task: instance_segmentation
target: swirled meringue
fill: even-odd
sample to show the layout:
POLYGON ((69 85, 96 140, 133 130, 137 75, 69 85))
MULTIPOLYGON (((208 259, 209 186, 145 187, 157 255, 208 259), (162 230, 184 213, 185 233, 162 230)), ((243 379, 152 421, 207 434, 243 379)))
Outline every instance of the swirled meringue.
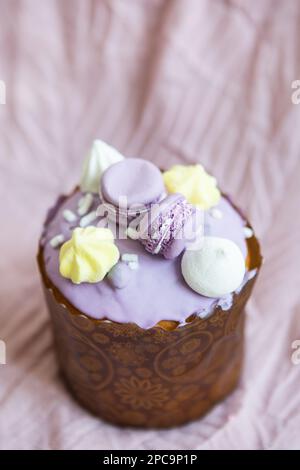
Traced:
POLYGON ((243 255, 239 247, 232 240, 216 237, 203 237, 200 248, 196 250, 186 250, 182 258, 181 268, 183 277, 188 285, 196 292, 206 297, 220 298, 233 292, 242 284, 245 274, 246 267, 243 255))
POLYGON ((123 155, 111 146, 100 140, 95 140, 90 151, 85 160, 83 166, 83 170, 80 182, 80 187, 81 191, 85 192, 89 192, 98 193, 101 177, 104 171, 113 164, 118 162, 124 159, 123 155))
POLYGON ((200 164, 186 166, 184 165, 175 165, 163 174, 164 182, 169 193, 180 193, 184 195, 188 202, 204 210, 209 209, 217 204, 221 198, 221 194, 218 188, 216 179, 208 174, 200 164))
POLYGON ((118 262, 119 256, 119 251, 117 247, 114 243, 113 233, 109 229, 90 226, 86 228, 76 228, 72 234, 72 238, 63 244, 60 250, 59 257, 59 271, 62 276, 69 279, 75 284, 79 284, 84 282, 93 283, 101 281, 114 265, 118 262))

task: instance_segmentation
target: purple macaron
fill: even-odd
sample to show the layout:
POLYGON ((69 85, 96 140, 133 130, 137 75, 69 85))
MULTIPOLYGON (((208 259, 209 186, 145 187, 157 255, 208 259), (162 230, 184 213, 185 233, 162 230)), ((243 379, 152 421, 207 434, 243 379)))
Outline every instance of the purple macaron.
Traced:
POLYGON ((190 240, 193 234, 193 221, 196 211, 195 207, 187 202, 183 195, 176 193, 168 196, 158 204, 154 205, 148 213, 144 215, 139 225, 140 241, 148 252, 152 254, 161 254, 167 259, 172 259, 178 256, 185 249, 187 242, 187 238, 190 240))
POLYGON ((148 161, 135 158, 127 158, 110 166, 104 173, 101 179, 101 186, 100 197, 106 207, 109 214, 115 217, 128 219, 129 221, 141 214, 145 213, 150 209, 151 205, 161 200, 165 195, 165 189, 163 179, 160 170, 153 164, 148 161))

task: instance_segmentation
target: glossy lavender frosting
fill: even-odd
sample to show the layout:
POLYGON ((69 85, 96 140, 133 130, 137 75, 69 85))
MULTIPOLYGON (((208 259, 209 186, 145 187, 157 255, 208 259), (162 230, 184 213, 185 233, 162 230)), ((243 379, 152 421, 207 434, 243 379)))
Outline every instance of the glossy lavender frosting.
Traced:
MULTIPOLYGON (((224 299, 216 299, 203 297, 190 289, 183 279, 181 272, 181 256, 175 259, 167 260, 160 256, 153 256, 145 250, 140 242, 129 239, 116 240, 121 255, 125 253, 134 253, 138 255, 139 261, 139 270, 131 272, 131 277, 126 287, 122 289, 117 289, 112 286, 108 279, 95 284, 84 283, 77 285, 59 275, 59 249, 51 247, 49 241, 58 234, 62 233, 67 241, 70 237, 72 230, 79 225, 80 218, 74 223, 67 222, 63 216, 63 210, 69 209, 76 213, 79 199, 83 196, 79 190, 64 200, 60 198, 53 209, 49 211, 41 241, 44 251, 45 271, 52 282, 68 300, 74 306, 82 312, 91 317, 97 319, 105 318, 122 323, 132 322, 144 328, 150 328, 162 320, 172 320, 183 323, 187 317, 195 313, 204 316, 213 309, 218 302, 225 309, 230 307, 230 296, 224 299)), ((247 246, 243 228, 246 222, 226 198, 222 197, 217 207, 223 214, 222 219, 214 218, 207 210, 205 218, 205 235, 217 236, 227 238, 237 243, 246 259, 247 253, 247 246)), ((96 209, 99 203, 99 197, 94 194, 94 203, 91 210, 96 209)), ((97 225, 98 221, 93 224, 97 225)))

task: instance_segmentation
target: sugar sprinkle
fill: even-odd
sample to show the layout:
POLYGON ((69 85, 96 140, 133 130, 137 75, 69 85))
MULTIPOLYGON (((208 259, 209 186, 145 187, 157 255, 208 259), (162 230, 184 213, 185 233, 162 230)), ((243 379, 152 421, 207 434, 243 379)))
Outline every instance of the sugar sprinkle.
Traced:
POLYGON ((91 193, 87 193, 79 200, 78 205, 78 209, 77 211, 80 216, 87 214, 91 207, 93 202, 93 196, 91 193))
POLYGON ((64 241, 65 239, 63 234, 59 234, 55 236, 49 241, 49 242, 52 248, 56 248, 60 246, 64 241))
POLYGON ((63 211, 63 217, 67 222, 71 223, 76 221, 77 220, 77 216, 72 211, 68 209, 67 209, 63 211))
POLYGON ((132 261, 128 263, 128 267, 132 270, 135 271, 139 269, 139 263, 134 261, 132 261))
POLYGON ((223 214, 221 210, 217 208, 214 208, 210 210, 210 213, 213 218, 218 219, 219 219, 219 220, 223 218, 223 214))
POLYGON ((131 262, 138 263, 138 255, 133 253, 124 253, 121 258, 122 260, 122 261, 130 263, 131 262))
POLYGON ((92 211, 88 213, 88 214, 81 218, 80 223, 80 227, 85 227, 89 225, 95 220, 97 219, 97 213, 96 211, 92 211))

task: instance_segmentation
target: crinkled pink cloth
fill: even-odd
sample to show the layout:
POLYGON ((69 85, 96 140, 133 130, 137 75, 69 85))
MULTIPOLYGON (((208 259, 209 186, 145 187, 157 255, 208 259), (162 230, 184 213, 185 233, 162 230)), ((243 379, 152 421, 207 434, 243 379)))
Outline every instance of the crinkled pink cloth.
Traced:
POLYGON ((108 0, 104 1, 0 0, 0 79, 6 82, 6 105, 0 105, 0 208, 1 232, 0 338, 7 343, 7 365, 0 365, 0 449, 7 449, 118 449, 243 449, 300 448, 300 365, 292 365, 292 341, 300 338, 299 242, 300 230, 300 107, 291 103, 291 82, 300 78, 299 32, 300 6, 298 1, 246 0, 108 0), (266 261, 248 309, 245 368, 239 389, 203 419, 181 428, 160 431, 124 430, 102 422, 79 407, 67 392, 58 373, 49 318, 43 297, 35 259, 38 238, 46 211, 60 192, 69 190, 78 182, 82 160, 94 137, 100 137, 130 156, 142 156, 161 166, 177 163, 202 162, 217 176, 220 184, 248 214, 261 239, 266 261))

